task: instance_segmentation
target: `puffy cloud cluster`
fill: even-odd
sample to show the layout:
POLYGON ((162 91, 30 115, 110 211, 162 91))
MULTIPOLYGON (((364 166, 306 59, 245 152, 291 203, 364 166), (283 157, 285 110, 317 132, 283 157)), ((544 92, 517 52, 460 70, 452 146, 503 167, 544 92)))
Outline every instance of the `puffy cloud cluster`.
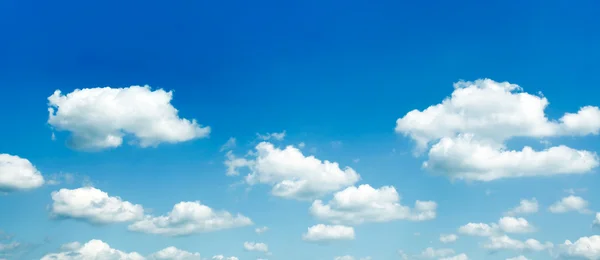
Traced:
POLYGON ((73 242, 65 244, 61 246, 61 252, 47 254, 40 259, 45 260, 88 260, 92 259, 103 260, 182 260, 200 260, 200 254, 188 252, 174 247, 169 247, 154 253, 147 257, 145 257, 136 252, 132 252, 128 253, 123 251, 112 248, 106 243, 100 240, 94 239, 82 245, 78 242, 73 242))
POLYGON ((458 232, 465 235, 474 236, 481 236, 485 237, 502 235, 500 234, 505 233, 527 233, 535 231, 535 229, 527 220, 523 218, 507 217, 503 217, 498 220, 498 223, 493 223, 489 224, 483 223, 469 223, 458 228, 458 232))
POLYGON ((252 225, 252 221, 247 217, 240 214, 234 215, 226 211, 216 211, 209 207, 200 203, 198 200, 194 202, 181 202, 175 205, 172 210, 167 215, 159 216, 146 216, 142 219, 131 224, 128 228, 133 231, 154 234, 170 236, 179 236, 197 233, 208 232, 252 225))
POLYGON ((511 238, 506 235, 502 235, 498 236, 491 236, 487 242, 482 246, 485 248, 494 251, 504 250, 527 251, 541 251, 553 248, 553 244, 549 242, 542 243, 537 240, 533 239, 528 239, 524 241, 517 240, 511 238))
POLYGON ((569 195, 571 196, 565 197, 553 204, 549 208, 549 212, 555 213, 578 212, 583 214, 587 214, 592 212, 588 209, 588 202, 582 198, 574 195, 569 195))
POLYGON ((329 225, 319 224, 308 228, 308 232, 303 235, 303 240, 311 242, 324 242, 338 240, 353 240, 355 237, 355 232, 353 227, 351 227, 340 225, 329 225))
POLYGON ((268 253, 268 245, 264 243, 250 242, 244 242, 243 246, 246 251, 255 251, 259 252, 268 253))
POLYGON ((539 208, 539 206, 538 202, 535 197, 529 200, 525 199, 521 199, 519 206, 516 207, 510 210, 505 214, 509 216, 523 215, 530 214, 538 212, 539 208))
POLYGON ((429 149, 427 161, 422 164, 424 168, 447 175, 451 178, 472 181, 491 181, 499 179, 546 175, 575 174, 588 173, 599 165, 598 156, 593 152, 574 149, 561 145, 538 151, 526 146, 520 150, 508 150, 504 142, 515 137, 526 137, 537 138, 573 135, 582 136, 592 134, 597 135, 600 131, 600 108, 589 106, 583 107, 576 113, 567 113, 557 121, 549 120, 544 111, 549 103, 545 97, 526 93, 517 85, 506 82, 498 82, 488 79, 472 81, 462 81, 455 83, 452 95, 438 104, 429 107, 422 111, 416 110, 410 111, 396 122, 396 132, 411 137, 416 143, 419 152, 429 149))
POLYGON ((421 201, 417 200, 413 209, 409 207, 400 204, 400 197, 395 188, 391 186, 385 186, 378 189, 373 188, 369 185, 365 184, 357 187, 353 186, 345 189, 334 194, 333 199, 326 204, 320 200, 314 201, 310 209, 311 214, 320 219, 336 224, 360 224, 366 222, 387 222, 397 220, 403 220, 422 221, 434 219, 436 215, 437 204, 432 201, 421 201))
POLYGON ((228 153, 225 163, 228 166, 227 175, 237 175, 239 167, 248 167, 251 171, 245 178, 246 182, 251 185, 260 184, 272 185, 271 193, 275 196, 286 198, 302 200, 308 200, 316 198, 352 185, 359 181, 360 177, 352 168, 348 167, 342 169, 337 162, 322 161, 312 156, 306 156, 298 149, 292 146, 288 146, 283 149, 277 148, 273 144, 266 142, 261 142, 255 147, 255 151, 251 155, 253 159, 237 158, 230 153, 228 153))
POLYGON ((113 223, 118 222, 127 222, 139 219, 143 217, 144 211, 143 206, 126 201, 124 201, 119 197, 109 196, 107 193, 93 187, 83 187, 76 189, 62 189, 52 192, 51 196, 53 203, 50 209, 53 215, 61 217, 80 219, 99 224, 113 223))
POLYGON ((0 154, 0 192, 8 192, 20 190, 26 190, 41 187, 44 183, 44 179, 42 175, 32 163, 28 160, 15 155, 5 154, 0 154))
POLYGON ((70 146, 80 150, 98 150, 118 147, 123 143, 123 139, 126 135, 134 137, 134 141, 142 147, 156 146, 161 143, 177 143, 208 136, 211 128, 201 126, 194 120, 179 118, 178 111, 171 103, 173 92, 167 92, 161 89, 153 90, 148 86, 132 86, 125 88, 95 88, 77 89, 70 93, 63 95, 60 90, 56 90, 48 99, 49 111, 48 123, 58 131, 67 131, 71 133, 70 146))
POLYGON ((559 245, 559 254, 564 257, 578 258, 578 259, 582 258, 586 259, 595 260, 600 259, 600 235, 594 235, 587 237, 582 237, 573 243, 567 239, 563 244, 559 245))
POLYGON ((171 246, 159 251, 155 253, 150 256, 150 259, 157 260, 201 260, 200 253, 196 252, 194 252, 194 253, 179 249, 175 247, 171 246))

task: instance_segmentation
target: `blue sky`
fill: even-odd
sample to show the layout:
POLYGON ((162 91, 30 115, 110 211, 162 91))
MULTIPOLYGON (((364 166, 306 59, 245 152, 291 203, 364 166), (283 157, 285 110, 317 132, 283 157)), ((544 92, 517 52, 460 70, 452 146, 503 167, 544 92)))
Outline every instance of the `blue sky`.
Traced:
MULTIPOLYGON (((421 253, 429 247, 435 250, 432 260, 467 254, 469 259, 505 259, 522 255, 529 259, 600 259, 600 229, 592 223, 600 206, 597 174, 600 124, 598 74, 600 70, 600 4, 596 1, 437 1, 429 2, 383 1, 251 1, 182 1, 163 3, 156 1, 55 1, 0 1, 0 75, 2 122, 0 133, 0 190, 0 231, 0 259, 34 259, 69 252, 89 260, 80 250, 86 242, 97 239, 122 252, 135 252, 151 260, 155 252, 171 246, 211 259, 217 255, 247 259, 331 259, 347 255, 359 259, 402 259, 401 250, 411 259, 428 259, 421 253), (131 230, 132 225, 168 214, 177 203, 196 201, 217 211, 231 212, 222 229, 208 232, 198 227, 184 235, 155 234, 131 230), (335 193, 352 197, 338 212, 314 213, 315 199, 335 209, 335 193), (477 236, 459 228, 470 223, 487 223, 492 234, 477 236), (508 216, 505 212, 534 197, 539 209, 508 216), (302 238, 309 228, 319 224, 330 225, 314 242, 302 238), (274 185, 300 180, 298 193, 276 193, 274 185), (517 241, 494 251, 488 243, 505 235, 517 241), (227 175, 228 151, 241 166, 237 176, 227 175), (270 253, 244 249, 244 242, 265 243, 270 253), (511 228, 497 223, 501 217, 528 221, 511 228), (597 251, 578 256, 573 249, 588 242, 597 251), (92 192, 101 191, 114 198, 91 204, 92 192), (124 140, 98 144, 107 134, 124 133, 124 140), (416 210, 415 201, 435 202, 435 209, 416 210), (354 236, 340 235, 334 224, 353 229, 354 236), (420 112, 452 96, 437 112, 420 112), (393 186, 401 200, 395 202, 393 193, 378 194, 387 186, 393 186), (441 234, 457 234, 456 242, 441 243, 441 234), (533 249, 523 241, 530 238, 538 240, 543 248, 533 249), (63 189, 62 209, 51 194, 63 189), (79 242, 81 246, 59 249, 68 242, 79 242), (233 136, 236 146, 220 149, 233 136), (69 198, 89 203, 80 209, 69 198), (370 191, 350 188, 364 184, 374 189, 370 191), (234 218, 238 213, 251 220, 252 224, 234 218), (35 179, 15 182, 23 173, 35 179), (518 153, 530 145, 536 153, 518 153), (270 229, 258 235, 254 229, 265 226, 270 229), (429 140, 419 151, 418 138, 429 140), (391 211, 377 211, 380 205, 392 207, 391 211), (434 215, 414 220, 420 212, 434 215), (268 133, 286 133, 265 140, 268 133), (65 98, 52 104, 52 95, 65 98), (128 213, 118 221, 115 212, 128 213), (514 149, 513 157, 501 152, 514 149), (325 167, 325 160, 339 164, 325 167), (47 112, 54 107, 55 119, 47 112)), ((194 215, 187 222, 207 220, 194 215)))

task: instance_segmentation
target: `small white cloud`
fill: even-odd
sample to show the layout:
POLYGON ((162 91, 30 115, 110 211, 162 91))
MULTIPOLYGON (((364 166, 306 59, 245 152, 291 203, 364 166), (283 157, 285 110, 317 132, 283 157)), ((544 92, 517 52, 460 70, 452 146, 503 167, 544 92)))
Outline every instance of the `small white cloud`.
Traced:
POLYGON ((469 259, 467 255, 463 253, 453 256, 441 258, 438 260, 467 260, 469 259))
POLYGON ((227 159, 223 162, 227 168, 226 175, 229 176, 235 176, 239 175, 239 168, 248 167, 252 166, 254 162, 254 161, 243 158, 239 158, 234 155, 232 151, 228 151, 226 155, 227 159))
POLYGON ((529 233, 535 231, 535 229, 527 220, 523 218, 507 217, 503 217, 498 220, 498 223, 493 223, 489 224, 483 223, 469 223, 459 228, 458 232, 465 235, 474 236, 482 236, 486 237, 499 235, 503 233, 529 233))
POLYGON ((260 234, 264 233, 269 230, 269 228, 265 226, 261 227, 255 228, 255 232, 258 234, 260 234))
POLYGON ((146 233, 170 236, 180 236, 198 233, 209 232, 252 225, 252 221, 247 217, 240 214, 234 215, 226 211, 216 211, 207 206, 202 204, 198 201, 193 202, 180 202, 173 207, 172 211, 165 215, 156 217, 152 216, 148 216, 128 226, 129 230, 146 233))
POLYGON ((531 260, 522 255, 520 255, 515 257, 509 258, 505 259, 507 260, 531 260))
POLYGON ((528 239, 524 242, 519 240, 513 239, 505 235, 499 236, 491 236, 487 242, 482 246, 485 248, 494 251, 504 250, 525 251, 541 251, 553 248, 553 244, 549 242, 543 244, 537 240, 533 239, 528 239))
POLYGON ((44 184, 44 178, 34 165, 27 159, 8 154, 0 154, 0 192, 8 192, 22 190, 27 190, 37 188, 44 184))
POLYGON ((109 195, 101 190, 91 187, 84 187, 76 189, 62 189, 51 193, 53 203, 51 207, 51 213, 56 216, 85 220, 94 223, 101 224, 132 221, 143 217, 144 211, 143 206, 126 201, 124 201, 119 197, 113 197, 109 195))
POLYGON ((304 142, 300 142, 298 145, 299 148, 304 148, 305 147, 305 143, 304 142))
POLYGON ((600 259, 600 236, 595 235, 588 237, 582 237, 573 243, 567 239, 563 244, 559 245, 559 254, 564 257, 578 258, 583 258, 587 259, 594 260, 600 259))
POLYGON ((177 143, 207 137, 210 132, 210 128, 201 126, 194 120, 179 118, 178 111, 171 103, 173 92, 167 92, 162 89, 153 90, 148 86, 133 86, 126 88, 96 88, 78 89, 64 96, 58 89, 48 98, 49 112, 48 123, 57 130, 71 132, 71 137, 69 143, 72 148, 80 150, 99 150, 118 147, 123 143, 123 136, 128 135, 135 137, 134 141, 141 147, 155 146, 161 143, 177 143))
POLYGON ((212 260, 239 260, 238 258, 234 256, 226 257, 222 255, 216 255, 212 257, 212 260))
POLYGON ((365 222, 387 222, 397 220, 401 220, 422 221, 434 219, 436 215, 437 204, 432 201, 422 201, 416 200, 414 209, 400 204, 400 197, 395 188, 391 186, 385 186, 378 189, 373 189, 369 184, 365 184, 358 187, 353 186, 345 189, 334 194, 333 198, 328 204, 324 204, 321 200, 314 201, 310 209, 311 214, 320 219, 328 221, 335 224, 359 224, 365 222))
POLYGON ((458 232, 465 235, 474 236, 483 236, 485 237, 493 235, 497 230, 497 226, 493 225, 489 225, 484 223, 469 223, 460 227, 458 230, 458 232))
POLYGON ((268 253, 268 245, 264 243, 248 242, 244 242, 243 246, 246 251, 255 251, 259 252, 268 253))
POLYGON ((535 197, 529 200, 525 199, 521 199, 519 206, 516 207, 510 210, 505 215, 512 216, 530 214, 538 212, 539 208, 539 206, 538 202, 535 197))
POLYGON ((285 130, 280 133, 268 133, 264 135, 262 135, 258 133, 256 134, 259 139, 266 141, 273 139, 278 141, 282 141, 285 137, 286 136, 286 132, 285 130))
POLYGON ((565 197, 553 204, 549 207, 549 211, 553 213, 562 213, 571 212, 575 211, 584 214, 588 214, 592 212, 588 208, 588 202, 582 198, 574 195, 569 195, 571 196, 565 197))
POLYGON ((80 249, 82 245, 81 244, 81 243, 74 241, 76 242, 72 242, 61 245, 60 250, 63 251, 74 251, 80 249))
POLYGON ((220 151, 222 152, 226 150, 229 150, 235 147, 236 145, 236 138, 232 137, 230 137, 226 143, 221 146, 220 151))
POLYGON ((458 236, 454 234, 441 234, 439 238, 439 240, 443 243, 451 243, 455 242, 458 238, 458 236))
POLYGON ((145 258, 137 252, 128 253, 115 249, 111 248, 108 244, 100 240, 94 240, 89 241, 79 248, 68 251, 65 251, 57 253, 51 253, 46 255, 41 258, 41 260, 86 260, 91 259, 114 260, 144 260, 145 258))
POLYGON ((175 247, 171 246, 161 250, 151 255, 149 258, 153 260, 201 260, 200 253, 195 252, 195 253, 190 252, 179 249, 175 247))
POLYGON ((597 212, 595 216, 595 219, 593 221, 593 225, 596 226, 600 226, 600 212, 597 212))
POLYGON ((303 240, 311 242, 322 242, 338 240, 354 240, 355 236, 354 228, 346 226, 338 225, 329 225, 319 224, 308 228, 308 232, 303 235, 303 240))
POLYGON ((535 229, 527 220, 523 218, 507 217, 503 217, 499 220, 498 225, 501 230, 507 233, 527 233, 535 231, 535 229))

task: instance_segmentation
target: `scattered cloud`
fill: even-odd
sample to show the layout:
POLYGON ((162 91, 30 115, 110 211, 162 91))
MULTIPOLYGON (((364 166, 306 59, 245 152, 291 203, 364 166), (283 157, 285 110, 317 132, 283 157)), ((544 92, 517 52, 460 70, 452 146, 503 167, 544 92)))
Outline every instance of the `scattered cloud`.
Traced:
POLYGON ((467 255, 463 253, 453 256, 440 258, 439 260, 467 260, 469 259, 467 255))
POLYGON ((119 197, 109 196, 106 192, 92 187, 84 187, 76 189, 62 189, 52 192, 51 195, 53 202, 50 209, 54 216, 85 220, 96 224, 103 224, 119 222, 127 222, 139 219, 143 217, 144 211, 143 206, 126 201, 124 201, 119 197))
POLYGON ((236 147, 236 138, 232 137, 230 137, 226 143, 221 146, 220 151, 222 152, 226 150, 229 150, 235 147, 236 147))
POLYGON ((345 189, 334 194, 333 198, 328 204, 324 204, 321 200, 314 201, 309 211, 317 218, 328 221, 335 224, 360 224, 364 222, 387 222, 397 220, 403 220, 422 221, 434 219, 436 215, 437 204, 432 201, 421 201, 417 200, 413 209, 409 207, 400 204, 400 197, 395 188, 391 186, 385 186, 378 189, 372 188, 368 183, 357 187, 353 186, 345 189))
POLYGON ((596 226, 600 226, 600 212, 597 212, 595 216, 595 219, 593 221, 593 225, 596 226))
POLYGON ((285 130, 279 133, 268 133, 264 135, 262 135, 258 133, 256 134, 259 139, 262 140, 267 141, 272 139, 274 140, 281 141, 285 138, 286 134, 286 132, 285 130))
POLYGON ((588 214, 592 212, 588 209, 588 202, 582 198, 574 195, 570 195, 570 196, 562 198, 562 199, 556 202, 549 207, 549 211, 553 213, 578 212, 584 214, 588 214))
POLYGON ((79 150, 99 150, 118 147, 122 145, 124 136, 131 136, 140 147, 149 147, 156 146, 161 143, 177 143, 207 137, 210 132, 210 127, 203 127, 194 120, 179 118, 178 111, 171 103, 173 91, 166 92, 162 89, 153 90, 148 86, 132 86, 125 88, 113 88, 112 87, 77 89, 70 93, 63 95, 60 90, 56 90, 48 99, 49 111, 48 123, 55 129, 61 131, 67 131, 71 133, 69 144, 72 148, 79 150))
POLYGON ((243 246, 246 251, 253 251, 267 253, 269 252, 268 247, 268 245, 264 243, 248 242, 244 242, 243 246))
POLYGON ((341 225, 329 225, 319 224, 308 228, 307 233, 303 234, 303 240, 311 242, 325 242, 337 240, 353 240, 355 237, 354 229, 355 228, 341 225))
POLYGON ((248 226, 253 224, 249 218, 240 214, 234 215, 226 211, 216 211, 209 207, 200 203, 198 200, 193 202, 180 202, 173 207, 172 211, 165 215, 156 217, 148 215, 142 219, 135 222, 128 227, 131 231, 170 236, 179 236, 188 235, 196 233, 210 232, 220 230, 248 226))
POLYGON ((503 217, 498 220, 498 223, 487 224, 485 223, 469 223, 459 228, 458 232, 465 235, 474 236, 481 236, 486 237, 498 235, 504 233, 529 233, 535 231, 535 229, 527 220, 523 218, 507 217, 503 217))
POLYGON ((32 163, 28 160, 15 155, 5 154, 0 154, 0 192, 8 192, 38 188, 44 184, 44 179, 42 175, 32 163))
POLYGON ((153 254, 149 257, 149 259, 156 260, 201 260, 200 253, 195 252, 195 253, 190 252, 179 249, 175 247, 171 246, 161 250, 153 254))
POLYGON ((491 236, 487 242, 482 246, 485 248, 492 251, 508 250, 519 251, 541 251, 553 248, 553 244, 549 242, 543 244, 537 240, 533 239, 528 239, 524 242, 519 240, 513 239, 504 234, 500 236, 491 236))
POLYGON ((516 207, 506 212, 506 215, 510 216, 523 215, 530 214, 538 212, 539 208, 539 206, 538 202, 535 197, 529 200, 525 199, 521 199, 519 206, 516 207))
POLYGON ((41 260, 84 260, 91 259, 114 260, 143 260, 146 258, 136 252, 127 253, 116 249, 111 248, 108 244, 100 240, 93 239, 89 241, 83 245, 78 248, 68 248, 72 250, 55 253, 51 253, 46 255, 41 258, 41 260))
POLYGON ((458 238, 458 236, 454 234, 441 234, 439 238, 440 242, 445 243, 451 243, 455 242, 458 238))
POLYGON ((226 257, 222 255, 216 255, 212 257, 212 260, 239 260, 238 258, 234 256, 226 257))
POLYGON ((234 155, 232 151, 228 151, 226 154, 226 158, 227 158, 224 162, 225 166, 227 167, 226 174, 228 176, 235 176, 239 175, 239 168, 248 167, 252 166, 254 162, 254 161, 243 158, 239 158, 234 155))
POLYGON ((433 105, 421 111, 415 109, 397 120, 395 132, 411 137, 416 143, 417 153, 423 153, 431 145, 428 155, 428 160, 422 164, 424 168, 447 175, 452 179, 472 181, 491 181, 504 178, 512 178, 548 175, 581 174, 588 173, 599 165, 598 156, 592 152, 573 149, 562 145, 546 148, 540 152, 526 146, 520 150, 508 150, 505 144, 507 140, 516 137, 542 138, 560 136, 574 136, 597 135, 600 131, 600 108, 591 106, 582 107, 577 113, 566 113, 557 121, 547 119, 544 111, 549 103, 546 97, 527 94, 520 86, 506 82, 496 82, 490 79, 481 79, 474 81, 460 81, 454 84, 454 92, 439 104, 433 105))
POLYGON ((255 232, 258 234, 260 234, 264 233, 269 230, 269 228, 265 226, 261 227, 255 228, 255 232))
POLYGON ((282 149, 276 147, 272 144, 267 142, 261 142, 255 147, 256 151, 253 155, 254 159, 235 163, 234 157, 228 158, 225 165, 235 165, 232 167, 228 168, 228 173, 233 172, 237 172, 237 168, 242 166, 250 168, 250 173, 244 178, 249 185, 262 184, 272 185, 271 193, 275 196, 292 199, 303 200, 308 200, 316 198, 352 185, 360 180, 360 175, 348 166, 342 170, 337 162, 322 161, 312 156, 304 156, 300 150, 290 145, 282 149))

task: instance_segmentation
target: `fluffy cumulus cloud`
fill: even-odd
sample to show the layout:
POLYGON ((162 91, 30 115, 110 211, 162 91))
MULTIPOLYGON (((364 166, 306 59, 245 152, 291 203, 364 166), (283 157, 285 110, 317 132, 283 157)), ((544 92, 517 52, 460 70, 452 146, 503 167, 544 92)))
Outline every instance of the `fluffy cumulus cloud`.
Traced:
POLYGON ((252 242, 244 242, 243 246, 246 251, 254 251, 266 253, 269 251, 268 246, 268 245, 264 243, 252 242))
POLYGON ((360 176, 352 168, 348 167, 342 169, 337 162, 322 161, 312 156, 306 156, 298 149, 292 146, 288 146, 282 149, 276 147, 272 144, 267 142, 261 142, 255 147, 256 151, 251 154, 254 158, 250 159, 243 159, 236 161, 235 157, 228 157, 225 163, 228 167, 228 175, 235 175, 238 171, 238 167, 248 167, 250 172, 245 179, 247 183, 251 185, 259 184, 265 184, 273 186, 271 192, 274 196, 302 200, 307 200, 316 198, 352 185, 360 180, 360 176))
POLYGON ((445 243, 451 243, 455 242, 458 238, 458 236, 454 234, 441 234, 439 238, 440 242, 445 243))
POLYGON ((465 235, 474 236, 481 236, 486 237, 499 235, 503 233, 529 233, 535 231, 535 227, 529 223, 526 219, 522 218, 508 217, 503 217, 498 220, 498 223, 493 223, 489 224, 483 223, 469 223, 458 228, 458 232, 465 235))
POLYGON ((455 254, 455 250, 447 248, 435 249, 431 247, 429 247, 424 250, 421 253, 418 257, 421 258, 432 259, 446 257, 455 254))
POLYGON ((355 232, 353 227, 351 227, 340 225, 329 225, 319 224, 308 228, 308 230, 303 236, 303 240, 311 242, 324 242, 338 240, 353 240, 355 237, 355 232))
POLYGON ((176 143, 209 136, 210 128, 201 126, 194 120, 183 119, 178 116, 178 111, 171 103, 173 92, 168 92, 161 89, 153 90, 148 86, 133 86, 125 88, 96 88, 78 89, 63 96, 60 90, 56 90, 48 99, 49 103, 49 116, 48 123, 57 130, 71 132, 71 137, 69 143, 73 148, 83 150, 98 150, 117 147, 121 145, 125 136, 130 136, 142 147, 156 146, 161 143, 176 143))
POLYGON ((335 224, 359 224, 365 222, 387 222, 397 220, 403 220, 422 221, 434 219, 436 215, 437 204, 432 201, 421 201, 417 200, 413 209, 400 203, 400 197, 395 188, 391 186, 386 186, 376 189, 366 184, 357 187, 353 186, 337 192, 327 204, 320 200, 314 201, 310 209, 311 214, 320 219, 328 221, 335 224))
POLYGON ((505 146, 506 141, 514 137, 545 138, 543 137, 597 135, 600 131, 600 108, 589 106, 583 107, 576 113, 567 113, 557 120, 551 120, 547 118, 544 111, 549 103, 544 96, 525 93, 520 86, 506 82, 498 82, 488 79, 472 81, 461 81, 454 84, 454 90, 450 97, 421 111, 417 110, 410 111, 396 122, 396 132, 410 137, 415 141, 419 152, 425 151, 431 146, 428 154, 429 158, 423 165, 427 169, 448 175, 453 179, 481 181, 490 181, 499 179, 531 176, 588 173, 599 165, 597 154, 588 151, 577 150, 561 145, 537 151, 530 147, 525 147, 519 150, 510 150, 505 146))
POLYGON ((549 207, 549 211, 553 213, 579 212, 583 214, 592 213, 588 208, 588 202, 584 199, 577 196, 572 195, 563 198, 556 202, 549 207))
POLYGON ((598 235, 587 237, 582 237, 573 243, 567 239, 563 244, 559 245, 559 254, 564 257, 571 259, 571 258, 595 260, 600 259, 600 236, 598 235))
POLYGON ((521 200, 519 206, 516 207, 506 212, 506 215, 510 216, 523 215, 530 214, 538 212, 539 208, 539 206, 538 202, 536 198, 529 199, 531 200, 523 199, 521 200))
POLYGON ((143 217, 144 211, 143 206, 126 201, 124 201, 119 197, 109 196, 106 192, 92 187, 84 187, 76 189, 62 189, 51 193, 53 203, 50 209, 52 214, 56 216, 80 219, 99 224, 133 221, 143 217))
POLYGON ((55 253, 48 254, 42 257, 41 260, 87 260, 91 259, 114 260, 144 260, 145 258, 137 252, 128 253, 115 249, 111 248, 108 244, 100 240, 90 240, 90 241, 81 246, 77 248, 70 248, 72 250, 55 253))
POLYGON ((453 256, 440 258, 440 260, 467 260, 469 259, 467 255, 463 253, 453 256))
POLYGON ((226 211, 216 211, 209 207, 200 203, 198 200, 194 202, 181 202, 175 205, 170 213, 163 216, 146 216, 142 219, 135 222, 127 227, 132 231, 170 236, 179 236, 197 233, 208 232, 252 225, 252 221, 247 217, 240 214, 234 215, 226 211))
POLYGON ((200 254, 196 252, 194 253, 179 249, 175 247, 171 246, 157 252, 151 255, 149 258, 155 260, 201 260, 200 254))
POLYGON ((485 248, 492 251, 508 250, 521 251, 541 251, 553 248, 553 244, 549 242, 543 243, 537 240, 533 239, 529 239, 522 241, 511 238, 506 235, 501 235, 499 236, 491 236, 487 242, 482 246, 485 248))
POLYGON ((6 154, 0 154, 0 192, 7 192, 19 190, 26 190, 41 187, 44 183, 44 179, 40 172, 36 168, 29 160, 14 155, 6 154))

